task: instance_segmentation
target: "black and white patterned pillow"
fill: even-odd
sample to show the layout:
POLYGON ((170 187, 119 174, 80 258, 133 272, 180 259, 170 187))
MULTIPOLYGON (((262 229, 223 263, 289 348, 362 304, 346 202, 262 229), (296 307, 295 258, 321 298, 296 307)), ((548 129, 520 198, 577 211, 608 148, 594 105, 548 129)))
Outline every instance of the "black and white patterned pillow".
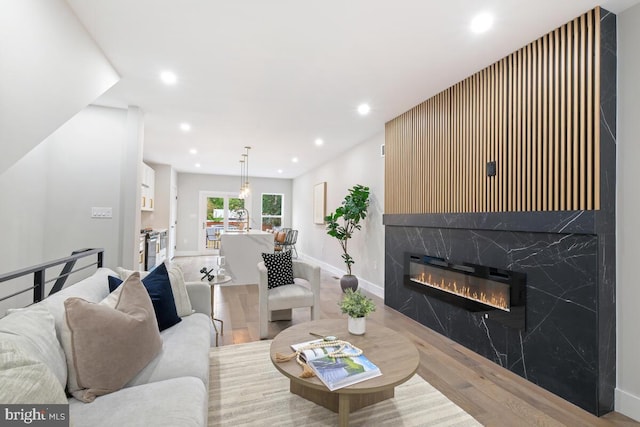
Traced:
POLYGON ((261 253, 267 270, 268 276, 268 289, 271 289, 280 286, 294 283, 291 251, 284 251, 276 253, 261 253))

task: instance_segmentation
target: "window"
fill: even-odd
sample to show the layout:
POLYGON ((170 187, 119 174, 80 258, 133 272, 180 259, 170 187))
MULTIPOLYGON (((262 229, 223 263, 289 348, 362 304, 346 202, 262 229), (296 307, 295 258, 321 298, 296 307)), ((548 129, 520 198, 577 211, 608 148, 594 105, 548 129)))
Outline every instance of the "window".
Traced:
POLYGON ((207 197, 207 226, 216 225, 220 225, 223 223, 224 215, 224 198, 220 197, 207 197))
POLYGON ((269 229, 278 228, 282 227, 282 214, 283 194, 275 194, 263 193, 262 196, 261 227, 263 231, 269 229))
POLYGON ((244 229, 249 218, 245 217, 245 200, 238 198, 229 198, 228 201, 229 210, 228 214, 229 218, 229 224, 228 229, 244 229))
POLYGON ((230 196, 207 196, 206 201, 207 208, 206 215, 206 227, 220 227, 229 230, 244 229, 247 225, 247 218, 245 209, 245 200, 230 196))

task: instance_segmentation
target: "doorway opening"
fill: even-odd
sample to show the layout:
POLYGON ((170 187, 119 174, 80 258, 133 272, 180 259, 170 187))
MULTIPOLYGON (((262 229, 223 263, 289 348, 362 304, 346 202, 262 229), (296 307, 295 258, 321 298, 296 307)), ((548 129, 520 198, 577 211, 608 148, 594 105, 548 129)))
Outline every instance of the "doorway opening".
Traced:
POLYGON ((225 231, 244 230, 248 225, 248 212, 249 208, 247 199, 240 199, 237 193, 208 191, 202 191, 200 194, 200 242, 199 246, 201 251, 214 251, 220 249, 220 234, 225 231))

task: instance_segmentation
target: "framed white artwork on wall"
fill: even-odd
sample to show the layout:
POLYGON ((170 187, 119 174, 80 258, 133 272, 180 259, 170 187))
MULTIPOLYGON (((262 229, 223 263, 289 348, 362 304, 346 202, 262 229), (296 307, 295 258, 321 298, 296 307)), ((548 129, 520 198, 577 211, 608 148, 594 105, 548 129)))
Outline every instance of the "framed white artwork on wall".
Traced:
POLYGON ((314 224, 324 224, 326 204, 326 182, 322 182, 315 185, 314 188, 313 213, 314 224))

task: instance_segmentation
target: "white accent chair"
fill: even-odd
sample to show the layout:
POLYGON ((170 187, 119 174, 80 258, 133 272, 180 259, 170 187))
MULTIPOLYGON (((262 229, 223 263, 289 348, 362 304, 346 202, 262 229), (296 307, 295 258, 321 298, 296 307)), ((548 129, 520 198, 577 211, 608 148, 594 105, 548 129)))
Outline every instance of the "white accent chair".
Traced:
POLYGON ((259 273, 259 325, 260 339, 268 339, 268 321, 292 320, 292 308, 309 307, 311 320, 318 320, 320 316, 320 267, 311 264, 301 260, 293 259, 293 268, 294 284, 281 286, 268 290, 268 281, 267 270, 263 262, 259 262, 257 266, 259 273))

